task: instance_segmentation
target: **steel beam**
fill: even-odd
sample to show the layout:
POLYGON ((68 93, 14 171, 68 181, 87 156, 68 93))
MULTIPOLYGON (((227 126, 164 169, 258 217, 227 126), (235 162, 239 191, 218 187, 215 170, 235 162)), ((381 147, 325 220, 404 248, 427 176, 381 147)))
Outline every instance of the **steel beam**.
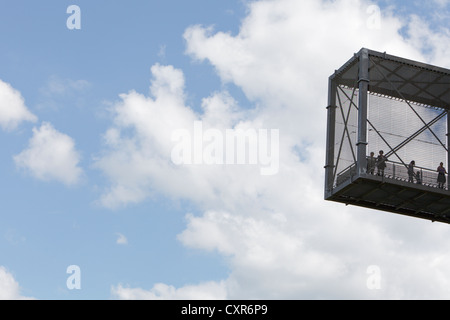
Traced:
POLYGON ((334 180, 334 169, 335 165, 334 161, 335 153, 334 155, 335 147, 335 135, 336 113, 336 103, 337 85, 334 77, 330 77, 329 82, 329 91, 327 113, 328 114, 327 121, 327 139, 325 175, 325 186, 326 184, 325 193, 325 197, 328 197, 331 192, 333 188, 334 180))
POLYGON ((369 75, 369 69, 370 65, 369 56, 369 51, 366 49, 362 49, 360 52, 359 63, 359 78, 358 82, 359 90, 358 117, 358 131, 357 154, 357 171, 360 176, 366 174, 367 168, 367 147, 368 143, 367 138, 368 103, 368 94, 370 78, 369 75))

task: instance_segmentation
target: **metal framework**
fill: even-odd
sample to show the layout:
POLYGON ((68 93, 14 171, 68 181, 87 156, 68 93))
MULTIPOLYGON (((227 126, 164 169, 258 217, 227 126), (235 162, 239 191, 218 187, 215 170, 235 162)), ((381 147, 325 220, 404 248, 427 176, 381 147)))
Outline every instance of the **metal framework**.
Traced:
POLYGON ((437 168, 442 161, 445 168, 450 164, 450 154, 448 148, 450 144, 450 70, 378 52, 363 48, 329 78, 327 149, 325 172, 325 199, 333 201, 401 214, 450 224, 450 178, 443 185, 438 178, 437 168), (375 162, 370 155, 372 151, 376 158, 383 149, 384 157, 375 162), (413 171, 407 169, 412 161, 416 161, 413 171))

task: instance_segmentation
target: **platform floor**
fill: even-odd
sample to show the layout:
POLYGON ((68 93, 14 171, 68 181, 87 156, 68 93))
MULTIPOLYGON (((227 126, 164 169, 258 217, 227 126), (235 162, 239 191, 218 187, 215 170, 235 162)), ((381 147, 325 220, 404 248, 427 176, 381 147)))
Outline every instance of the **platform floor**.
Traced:
POLYGON ((450 192, 432 186, 420 185, 411 183, 401 180, 378 176, 370 175, 364 175, 345 182, 326 195, 326 200, 378 210, 390 212, 428 220, 446 223, 450 224, 450 192))

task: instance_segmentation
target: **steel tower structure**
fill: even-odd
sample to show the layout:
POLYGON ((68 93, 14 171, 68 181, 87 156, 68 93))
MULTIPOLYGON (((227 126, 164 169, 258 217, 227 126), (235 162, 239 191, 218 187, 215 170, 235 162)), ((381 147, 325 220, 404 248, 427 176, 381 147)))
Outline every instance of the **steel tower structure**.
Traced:
POLYGON ((446 176, 445 185, 437 173, 441 162, 446 169, 450 162, 450 154, 448 149, 450 144, 450 70, 363 48, 329 78, 327 145, 325 172, 325 199, 332 201, 447 223, 450 223, 450 179, 446 176), (377 159, 381 150, 384 157, 377 159), (415 166, 409 166, 414 161, 415 166))

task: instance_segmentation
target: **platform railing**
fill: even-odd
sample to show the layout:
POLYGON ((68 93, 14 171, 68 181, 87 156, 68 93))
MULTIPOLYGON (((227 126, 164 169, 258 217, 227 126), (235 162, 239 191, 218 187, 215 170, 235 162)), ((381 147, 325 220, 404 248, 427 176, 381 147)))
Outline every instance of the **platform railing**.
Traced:
MULTIPOLYGON (((408 172, 408 169, 403 163, 386 160, 386 167, 383 173, 379 172, 376 166, 373 171, 373 175, 378 176, 382 176, 386 178, 415 184, 419 184, 433 188, 440 188, 437 180, 438 176, 437 169, 431 169, 414 165, 414 175, 411 182, 408 172)), ((356 176, 357 170, 356 164, 352 164, 336 175, 335 187, 336 187, 356 176)), ((446 182, 441 190, 448 190, 448 185, 446 182)), ((371 171, 366 173, 371 174, 371 171)))
POLYGON ((353 164, 343 170, 339 173, 338 173, 336 177, 335 186, 333 187, 336 187, 340 185, 348 180, 352 179, 356 174, 357 170, 356 164, 353 164))
MULTIPOLYGON (((438 179, 438 174, 437 169, 431 169, 423 167, 418 166, 414 166, 414 174, 412 177, 412 182, 408 173, 408 169, 405 165, 401 163, 387 160, 386 167, 384 171, 384 177, 400 181, 408 182, 418 184, 434 188, 438 188, 439 186, 437 179, 438 179)), ((445 183, 442 189, 447 190, 447 183, 445 183)), ((377 168, 375 168, 375 175, 379 174, 377 168)))

